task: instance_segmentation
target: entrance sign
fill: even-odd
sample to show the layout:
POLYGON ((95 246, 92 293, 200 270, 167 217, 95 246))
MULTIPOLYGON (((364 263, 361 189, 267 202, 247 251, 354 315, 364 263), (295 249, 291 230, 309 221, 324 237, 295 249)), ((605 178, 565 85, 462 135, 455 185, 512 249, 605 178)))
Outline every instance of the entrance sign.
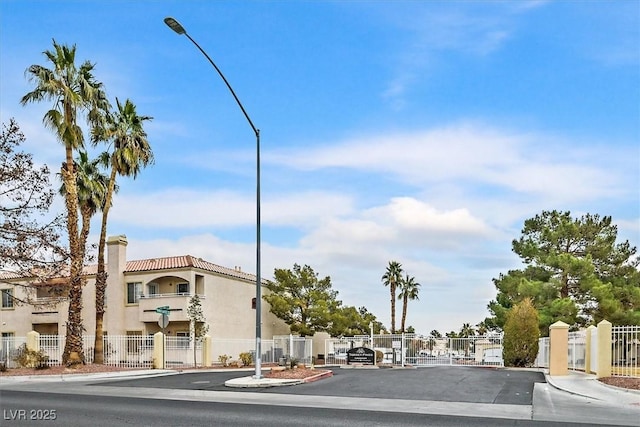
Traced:
POLYGON ((369 348, 363 347, 357 347, 351 349, 347 351, 347 364, 355 363, 362 364, 371 365, 375 365, 375 351, 369 348))

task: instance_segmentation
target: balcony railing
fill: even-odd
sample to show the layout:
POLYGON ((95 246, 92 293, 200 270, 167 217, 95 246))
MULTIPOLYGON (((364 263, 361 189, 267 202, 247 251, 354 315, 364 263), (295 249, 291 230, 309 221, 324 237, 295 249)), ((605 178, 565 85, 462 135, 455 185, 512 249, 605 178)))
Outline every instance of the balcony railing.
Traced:
MULTIPOLYGON (((142 299, 154 299, 158 298, 183 297, 191 297, 192 295, 188 293, 157 293, 159 294, 140 295, 139 298, 142 299)), ((205 299, 205 295, 199 294, 198 295, 200 299, 205 299)))

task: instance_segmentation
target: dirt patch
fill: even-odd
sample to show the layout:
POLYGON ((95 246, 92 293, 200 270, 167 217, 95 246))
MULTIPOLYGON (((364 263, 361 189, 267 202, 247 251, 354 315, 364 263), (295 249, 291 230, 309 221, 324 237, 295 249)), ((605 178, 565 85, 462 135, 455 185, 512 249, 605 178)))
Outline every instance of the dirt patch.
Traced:
POLYGON ((129 369, 115 366, 104 365, 89 364, 85 365, 77 365, 73 368, 68 368, 64 366, 53 366, 45 369, 23 368, 13 368, 9 369, 5 372, 0 372, 0 377, 9 376, 29 376, 52 375, 64 375, 83 374, 104 373, 129 371, 133 371, 137 370, 133 368, 129 369))
POLYGON ((325 373, 330 371, 326 370, 305 368, 298 368, 296 369, 290 369, 279 371, 272 371, 263 376, 267 378, 282 379, 304 379, 325 373))
POLYGON ((625 377, 613 376, 601 378, 598 380, 608 385, 623 388, 636 390, 640 390, 640 378, 634 377, 625 377))

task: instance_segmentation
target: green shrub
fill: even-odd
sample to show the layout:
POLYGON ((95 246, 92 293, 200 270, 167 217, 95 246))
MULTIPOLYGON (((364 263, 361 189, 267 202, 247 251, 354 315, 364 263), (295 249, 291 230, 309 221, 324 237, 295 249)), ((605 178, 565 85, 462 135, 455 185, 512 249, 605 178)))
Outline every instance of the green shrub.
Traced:
POLYGON ((532 303, 531 299, 527 298, 514 306, 508 311, 504 328, 503 354, 505 366, 522 367, 532 366, 538 354, 539 326, 539 320, 538 313, 532 303))
POLYGON ((253 362, 253 358, 251 353, 249 352, 242 352, 244 353, 240 353, 239 358, 243 365, 247 366, 252 364, 253 362))
POLYGON ((44 353, 45 352, 32 350, 27 348, 26 344, 22 344, 17 350, 13 360, 21 367, 33 368, 38 369, 48 369, 48 361, 49 357, 44 353))
POLYGON ((220 355, 219 354, 218 360, 223 366, 227 366, 229 361, 231 358, 231 356, 224 354, 220 355))
POLYGON ((380 363, 383 361, 384 357, 384 353, 380 350, 375 350, 375 355, 376 353, 375 359, 376 357, 376 363, 380 363))
POLYGON ((299 362, 298 359, 294 358, 291 358, 290 361, 290 368, 293 368, 297 366, 299 362))
POLYGON ((1 362, 0 363, 0 372, 6 372, 7 370, 7 364, 3 361, 1 362))

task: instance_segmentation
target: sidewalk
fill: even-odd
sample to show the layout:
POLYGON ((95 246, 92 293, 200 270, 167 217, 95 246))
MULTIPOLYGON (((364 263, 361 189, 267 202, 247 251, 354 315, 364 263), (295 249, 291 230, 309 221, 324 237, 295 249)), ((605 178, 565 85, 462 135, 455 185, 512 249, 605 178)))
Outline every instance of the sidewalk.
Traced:
POLYGON ((19 375, 13 376, 9 375, 0 377, 0 385, 5 384, 14 384, 30 382, 61 382, 84 381, 89 381, 99 379, 131 379, 158 376, 172 375, 180 373, 179 371, 166 369, 167 370, 151 369, 143 369, 139 370, 131 370, 112 372, 91 373, 71 374, 49 375, 19 375))
POLYGON ((585 373, 577 371, 569 371, 568 375, 564 376, 552 376, 545 373, 547 383, 557 389, 576 395, 621 406, 636 405, 640 412, 640 391, 624 389, 610 386, 598 381, 595 375, 585 373))

